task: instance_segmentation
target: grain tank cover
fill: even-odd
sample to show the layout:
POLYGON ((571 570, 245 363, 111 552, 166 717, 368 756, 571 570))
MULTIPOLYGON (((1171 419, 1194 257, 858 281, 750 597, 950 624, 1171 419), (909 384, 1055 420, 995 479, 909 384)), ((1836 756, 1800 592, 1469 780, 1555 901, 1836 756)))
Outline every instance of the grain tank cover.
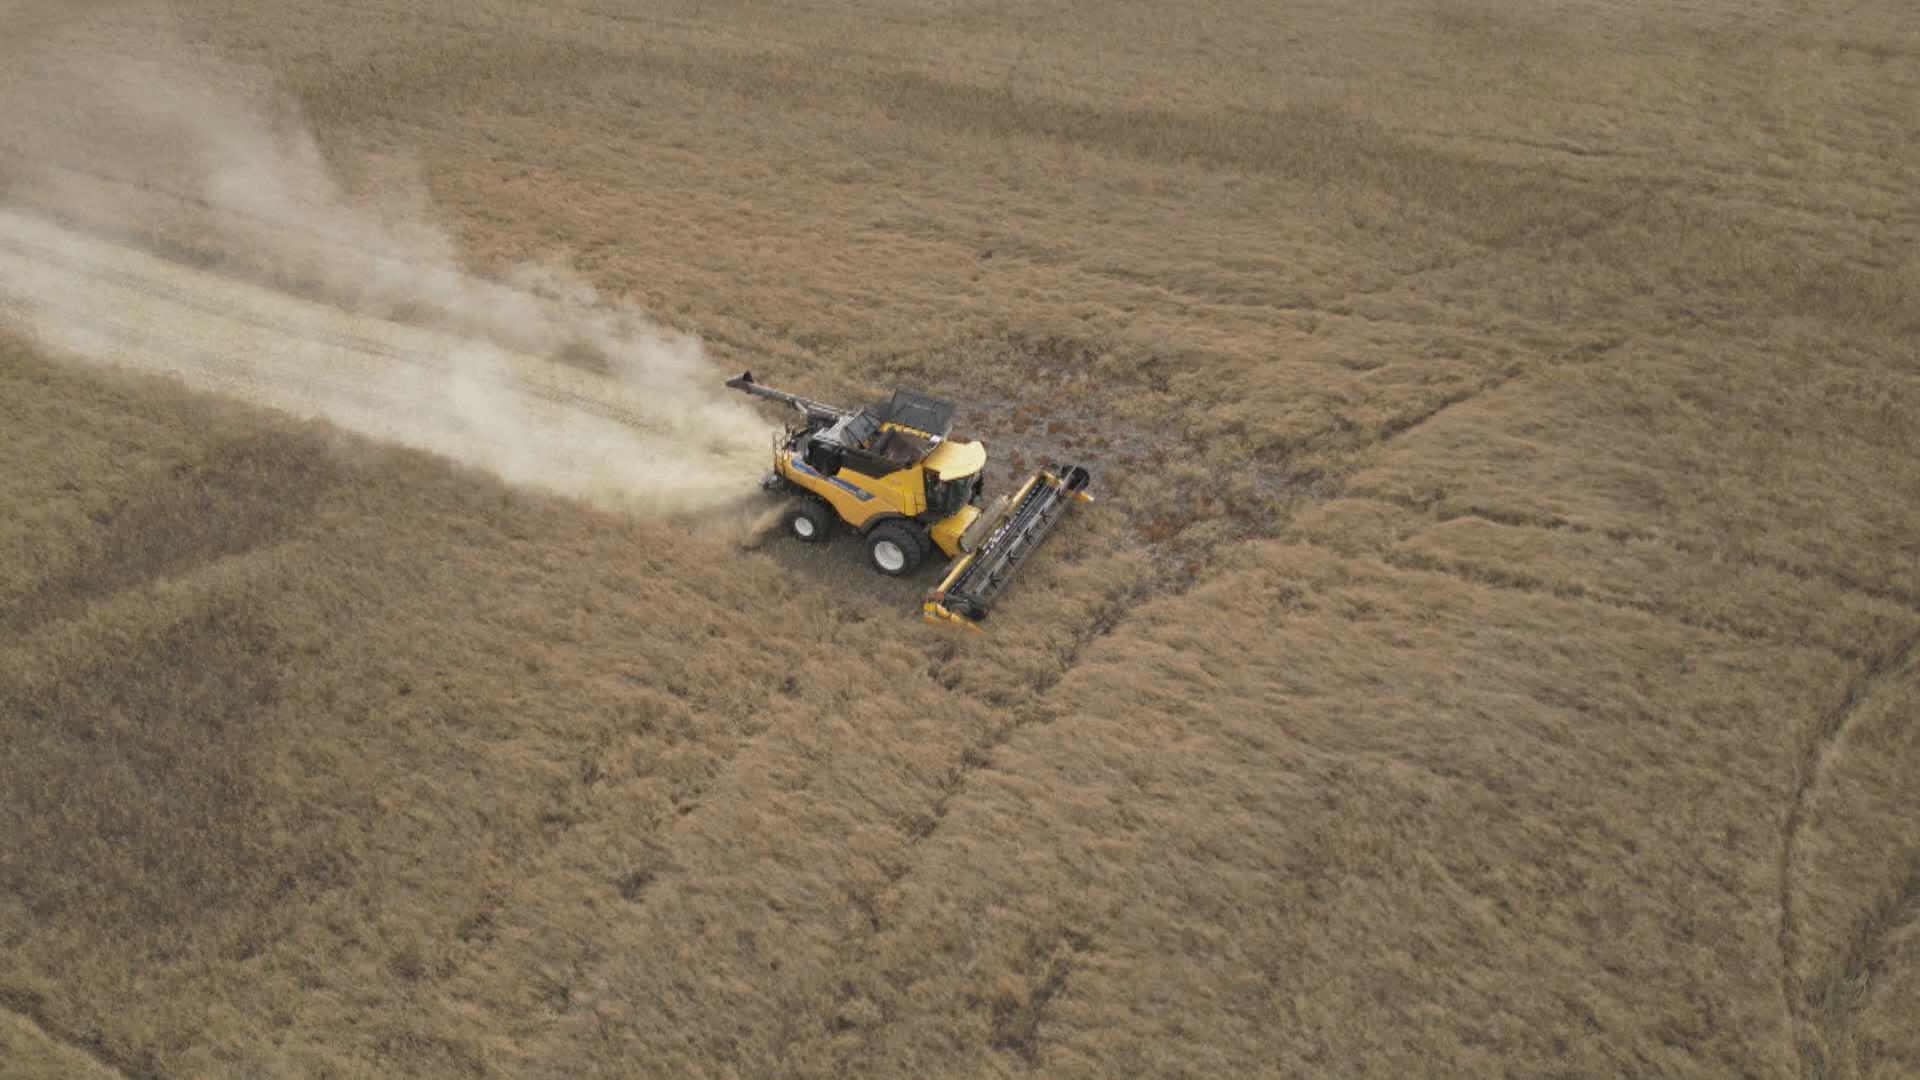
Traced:
POLYGON ((876 404, 866 411, 875 415, 884 423, 892 423, 942 438, 950 435, 955 408, 952 403, 904 391, 895 391, 887 401, 876 404))

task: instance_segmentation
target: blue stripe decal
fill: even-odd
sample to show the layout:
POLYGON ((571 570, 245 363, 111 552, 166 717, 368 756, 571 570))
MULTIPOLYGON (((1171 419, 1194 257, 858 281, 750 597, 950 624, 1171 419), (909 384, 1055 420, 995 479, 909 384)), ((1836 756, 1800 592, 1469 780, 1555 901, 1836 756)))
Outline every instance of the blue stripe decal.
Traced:
POLYGON ((871 493, 853 484, 835 477, 828 477, 804 463, 800 456, 796 455, 790 459, 791 466, 802 473, 834 485, 852 494, 861 501, 868 501, 873 497, 871 493))

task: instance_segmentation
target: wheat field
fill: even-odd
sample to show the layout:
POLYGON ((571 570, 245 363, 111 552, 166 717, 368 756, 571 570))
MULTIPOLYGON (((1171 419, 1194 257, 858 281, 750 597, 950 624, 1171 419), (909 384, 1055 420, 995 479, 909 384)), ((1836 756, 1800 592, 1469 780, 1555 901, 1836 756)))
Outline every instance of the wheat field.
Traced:
MULTIPOLYGON (((872 580, 849 538, 816 555, 748 528, 543 490, 462 461, 88 355, 10 308, 0 339, 0 1078, 680 1077, 1920 1077, 1920 14, 1899 0, 1827 8, 1766 0, 1478 0, 1098 2, 463 0, 0 0, 0 207, 360 318, 420 320, 413 300, 371 308, 353 257, 365 222, 404 202, 466 282, 499 281, 540 260, 701 344, 695 382, 737 374, 849 404, 903 385, 953 399, 1003 481, 1057 454, 1092 465, 1097 502, 1074 511, 977 636, 920 624, 915 584, 872 580), (233 100, 369 216, 245 217, 203 166, 233 100), (158 71, 214 72, 225 96, 197 97, 158 71)), ((592 348, 557 359, 606 375, 619 367, 592 348)))

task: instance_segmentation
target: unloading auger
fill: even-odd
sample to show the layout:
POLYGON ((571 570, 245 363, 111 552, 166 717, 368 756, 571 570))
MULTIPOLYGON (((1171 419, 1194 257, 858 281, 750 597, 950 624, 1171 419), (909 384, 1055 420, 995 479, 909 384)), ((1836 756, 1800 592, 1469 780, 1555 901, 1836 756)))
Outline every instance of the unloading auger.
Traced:
POLYGON ((829 538, 836 518, 863 538, 872 567, 889 577, 910 575, 936 550, 956 560, 923 603, 927 620, 973 625, 982 622, 1014 576, 1074 502, 1089 501, 1090 470, 1078 465, 1050 466, 1037 471, 1014 494, 981 508, 986 448, 977 441, 950 439, 954 407, 951 403, 903 391, 858 411, 843 409, 763 386, 746 371, 727 386, 794 408, 800 415, 775 443, 773 466, 762 485, 793 497, 782 526, 800 541, 816 544, 829 538))

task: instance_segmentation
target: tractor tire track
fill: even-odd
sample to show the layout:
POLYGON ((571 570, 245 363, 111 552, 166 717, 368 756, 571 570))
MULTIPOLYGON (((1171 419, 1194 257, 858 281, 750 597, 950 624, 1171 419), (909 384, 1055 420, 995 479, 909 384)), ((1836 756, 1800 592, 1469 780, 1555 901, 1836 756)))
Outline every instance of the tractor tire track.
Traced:
MULTIPOLYGON (((1853 1075, 1868 1075, 1873 1062, 1860 1060, 1863 1049, 1858 1040, 1859 1018, 1872 999, 1875 980, 1896 951, 1895 939, 1908 927, 1920 921, 1920 856, 1914 857, 1903 883, 1880 901, 1856 923, 1838 968, 1803 1000, 1809 1011, 1803 1022, 1820 1036, 1819 1048, 1835 1049, 1841 1063, 1852 1057, 1853 1075)), ((1802 1074, 1810 1078, 1844 1073, 1823 1051, 1802 1060, 1802 1074)))
MULTIPOLYGON (((1655 544, 1685 555, 1708 561, 1724 558, 1728 553, 1709 544, 1687 539, 1668 531, 1596 525, 1546 513, 1505 510, 1488 506, 1440 506, 1431 501, 1379 490, 1353 488, 1338 492, 1339 497, 1393 506, 1439 523, 1466 517, 1510 528, 1600 536, 1621 544, 1638 543, 1655 544)), ((1736 550, 1730 554, 1750 566, 1771 570, 1799 580, 1820 582, 1855 596, 1904 608, 1920 616, 1920 593, 1891 582, 1871 582, 1832 567, 1801 563, 1749 550, 1736 550)))
POLYGON ((0 1010, 19 1018, 38 1031, 50 1041, 66 1047, 85 1057, 110 1075, 128 1080, 151 1078, 157 1075, 151 1067, 145 1067, 107 1047, 97 1036, 84 1036, 68 1029, 49 1018, 41 995, 27 990, 0 988, 0 1010))
POLYGON ((1446 395, 1424 408, 1389 420, 1383 427, 1373 445, 1378 446, 1398 440, 1454 409, 1490 396, 1524 376, 1570 362, 1590 362, 1601 359, 1626 343, 1626 337, 1613 337, 1569 347, 1546 357, 1537 364, 1514 363, 1465 388, 1446 395))
MULTIPOLYGON (((940 781, 930 806, 903 824, 901 846, 883 877, 872 890, 849 891, 848 901, 861 917, 836 943, 824 967, 832 975, 824 981, 844 1003, 853 992, 853 973, 873 964, 876 945, 893 927, 886 915, 915 874, 926 865, 933 842, 957 802, 965 798, 977 772, 992 767, 995 753, 1026 729, 1055 722, 1064 710, 1052 694, 1099 642, 1111 635, 1137 606, 1153 595, 1182 595, 1197 582, 1192 576, 1161 576, 1142 581, 1130 596, 1098 605, 1055 652, 1059 664, 1029 686, 1030 698, 965 744, 940 781)), ((1015 1056, 1026 1072, 1039 1065, 1039 1033, 1049 1005, 1062 989, 1071 973, 1072 957, 1089 950, 1091 937, 1077 930, 1061 930, 1055 943, 1071 945, 1071 956, 1052 958, 1024 995, 994 1003, 992 1048, 1015 1056)), ((856 1050, 843 1047, 835 1052, 844 1067, 871 1056, 886 1027, 884 1023, 859 1031, 856 1050)), ((829 1038, 853 1031, 858 1025, 833 1013, 824 1032, 829 1038)), ((822 1036, 817 1030, 791 1033, 786 1049, 822 1036)), ((945 661, 935 661, 934 678, 945 661)))
MULTIPOLYGON (((1746 644, 1763 643, 1787 647, 1806 647, 1806 643, 1773 630, 1732 619, 1695 615, 1683 608, 1607 594, 1578 583, 1559 583, 1524 573, 1511 572, 1466 560, 1441 558, 1430 554, 1394 549, 1379 556, 1388 565, 1413 572, 1437 574, 1479 586, 1636 613, 1671 624, 1721 636, 1746 644)), ((1822 643, 1810 645, 1846 660, 1857 658, 1822 643)), ((1331 551, 1335 550, 1324 545, 1315 545, 1331 551)))
MULTIPOLYGON (((1889 680, 1912 663, 1920 649, 1919 633, 1871 661, 1850 681, 1840 702, 1816 720, 1796 764, 1796 782, 1783 825, 1777 869, 1778 945, 1781 965, 1780 991, 1789 1026, 1789 1034, 1803 1074, 1810 1078, 1824 1075, 1827 1063, 1816 1036, 1819 1019, 1810 1007, 1808 980, 1797 971, 1800 959, 1800 932, 1793 880, 1799 864, 1799 842, 1805 825, 1808 797, 1820 784, 1866 702, 1889 680)), ((1890 927, 1911 917, 1903 912, 1914 904, 1915 884, 1911 879, 1890 910, 1873 921, 1881 928, 1865 936, 1873 941, 1883 941, 1890 927)), ((1859 943, 1838 978, 1858 978, 1872 967, 1873 948, 1859 943)))

